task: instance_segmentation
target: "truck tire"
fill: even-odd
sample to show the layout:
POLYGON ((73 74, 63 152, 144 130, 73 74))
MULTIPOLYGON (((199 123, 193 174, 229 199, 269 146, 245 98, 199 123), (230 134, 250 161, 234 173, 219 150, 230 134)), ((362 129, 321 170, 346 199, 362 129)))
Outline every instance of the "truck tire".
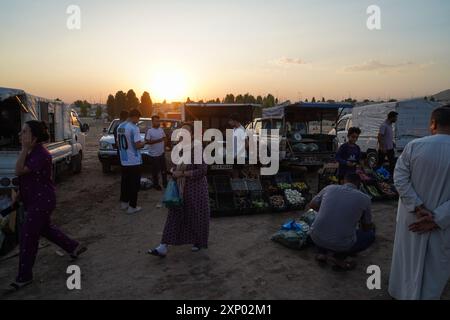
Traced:
POLYGON ((378 154, 376 150, 368 150, 366 155, 367 157, 367 163, 370 168, 375 168, 378 164, 378 154))
POLYGON ((107 161, 103 161, 101 162, 102 166, 102 171, 104 174, 108 174, 111 173, 111 163, 107 161))
POLYGON ((82 169, 82 156, 80 152, 79 154, 73 157, 72 160, 72 170, 74 174, 78 174, 81 173, 82 169))

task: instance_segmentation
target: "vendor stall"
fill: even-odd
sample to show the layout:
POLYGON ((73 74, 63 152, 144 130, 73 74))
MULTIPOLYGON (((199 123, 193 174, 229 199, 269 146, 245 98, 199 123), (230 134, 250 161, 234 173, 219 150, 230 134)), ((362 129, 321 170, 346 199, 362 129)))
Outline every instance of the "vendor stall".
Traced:
MULTIPOLYGON (((398 193, 394 186, 392 178, 387 170, 382 167, 377 170, 374 170, 368 167, 361 167, 355 172, 361 177, 361 191, 369 196, 373 201, 386 200, 398 199, 398 193)), ((329 185, 338 184, 337 174, 338 164, 336 163, 331 163, 324 166, 324 168, 319 171, 318 180, 318 192, 329 185)))
POLYGON ((275 213, 302 210, 312 198, 308 184, 303 180, 293 176, 288 172, 284 172, 274 176, 259 177, 261 179, 234 179, 227 175, 212 175, 208 176, 209 190, 211 210, 213 216, 225 216, 264 213, 275 213))

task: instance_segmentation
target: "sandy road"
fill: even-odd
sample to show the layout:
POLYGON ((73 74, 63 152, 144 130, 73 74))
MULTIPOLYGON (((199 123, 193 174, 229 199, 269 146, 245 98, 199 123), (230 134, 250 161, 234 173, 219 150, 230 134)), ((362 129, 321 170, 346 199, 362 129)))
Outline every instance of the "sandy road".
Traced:
MULTIPOLYGON (((374 221, 377 225, 378 239, 374 246, 359 256, 357 269, 347 273, 336 273, 329 268, 320 268, 314 261, 315 252, 312 248, 297 252, 286 249, 270 241, 270 237, 286 219, 296 215, 290 214, 276 214, 223 218, 214 218, 211 223, 210 250, 192 254, 189 247, 171 248, 170 255, 164 260, 146 255, 147 249, 158 244, 167 211, 156 207, 163 193, 152 190, 141 192, 139 202, 145 210, 135 216, 127 216, 118 209, 119 174, 103 175, 97 157, 97 143, 101 133, 102 124, 91 128, 87 142, 83 171, 79 176, 65 176, 57 186, 58 206, 53 220, 71 235, 89 245, 89 251, 77 262, 82 272, 82 290, 70 292, 66 287, 68 257, 56 253, 57 248, 52 245, 40 250, 34 271, 36 280, 32 286, 8 298, 27 299, 390 299, 386 292, 393 244, 396 202, 374 203, 373 208, 374 221), (366 286, 366 268, 371 265, 379 265, 382 271, 382 289, 370 291, 366 286)), ((5 287, 15 276, 18 261, 16 257, 0 263, 0 286, 5 287)), ((443 298, 450 299, 450 290, 447 290, 443 298)))

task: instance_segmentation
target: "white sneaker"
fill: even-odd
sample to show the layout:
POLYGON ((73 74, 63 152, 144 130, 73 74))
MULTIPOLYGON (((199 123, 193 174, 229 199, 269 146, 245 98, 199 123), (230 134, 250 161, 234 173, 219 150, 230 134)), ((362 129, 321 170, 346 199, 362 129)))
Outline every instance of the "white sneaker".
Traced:
POLYGON ((143 209, 140 207, 135 207, 137 208, 129 207, 127 211, 127 214, 134 214, 139 212, 143 209))
POLYGON ((125 202, 121 202, 120 209, 123 210, 127 210, 129 208, 129 204, 125 202))

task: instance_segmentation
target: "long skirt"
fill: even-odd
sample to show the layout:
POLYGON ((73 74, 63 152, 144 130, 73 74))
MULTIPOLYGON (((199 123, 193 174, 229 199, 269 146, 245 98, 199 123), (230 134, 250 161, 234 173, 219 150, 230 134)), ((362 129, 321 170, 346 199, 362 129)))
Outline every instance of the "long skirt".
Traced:
POLYGON ((178 208, 169 209, 161 243, 168 245, 195 245, 201 248, 208 248, 210 212, 208 191, 208 187, 206 177, 202 178, 193 180, 186 180, 184 192, 184 202, 182 207, 178 208))

